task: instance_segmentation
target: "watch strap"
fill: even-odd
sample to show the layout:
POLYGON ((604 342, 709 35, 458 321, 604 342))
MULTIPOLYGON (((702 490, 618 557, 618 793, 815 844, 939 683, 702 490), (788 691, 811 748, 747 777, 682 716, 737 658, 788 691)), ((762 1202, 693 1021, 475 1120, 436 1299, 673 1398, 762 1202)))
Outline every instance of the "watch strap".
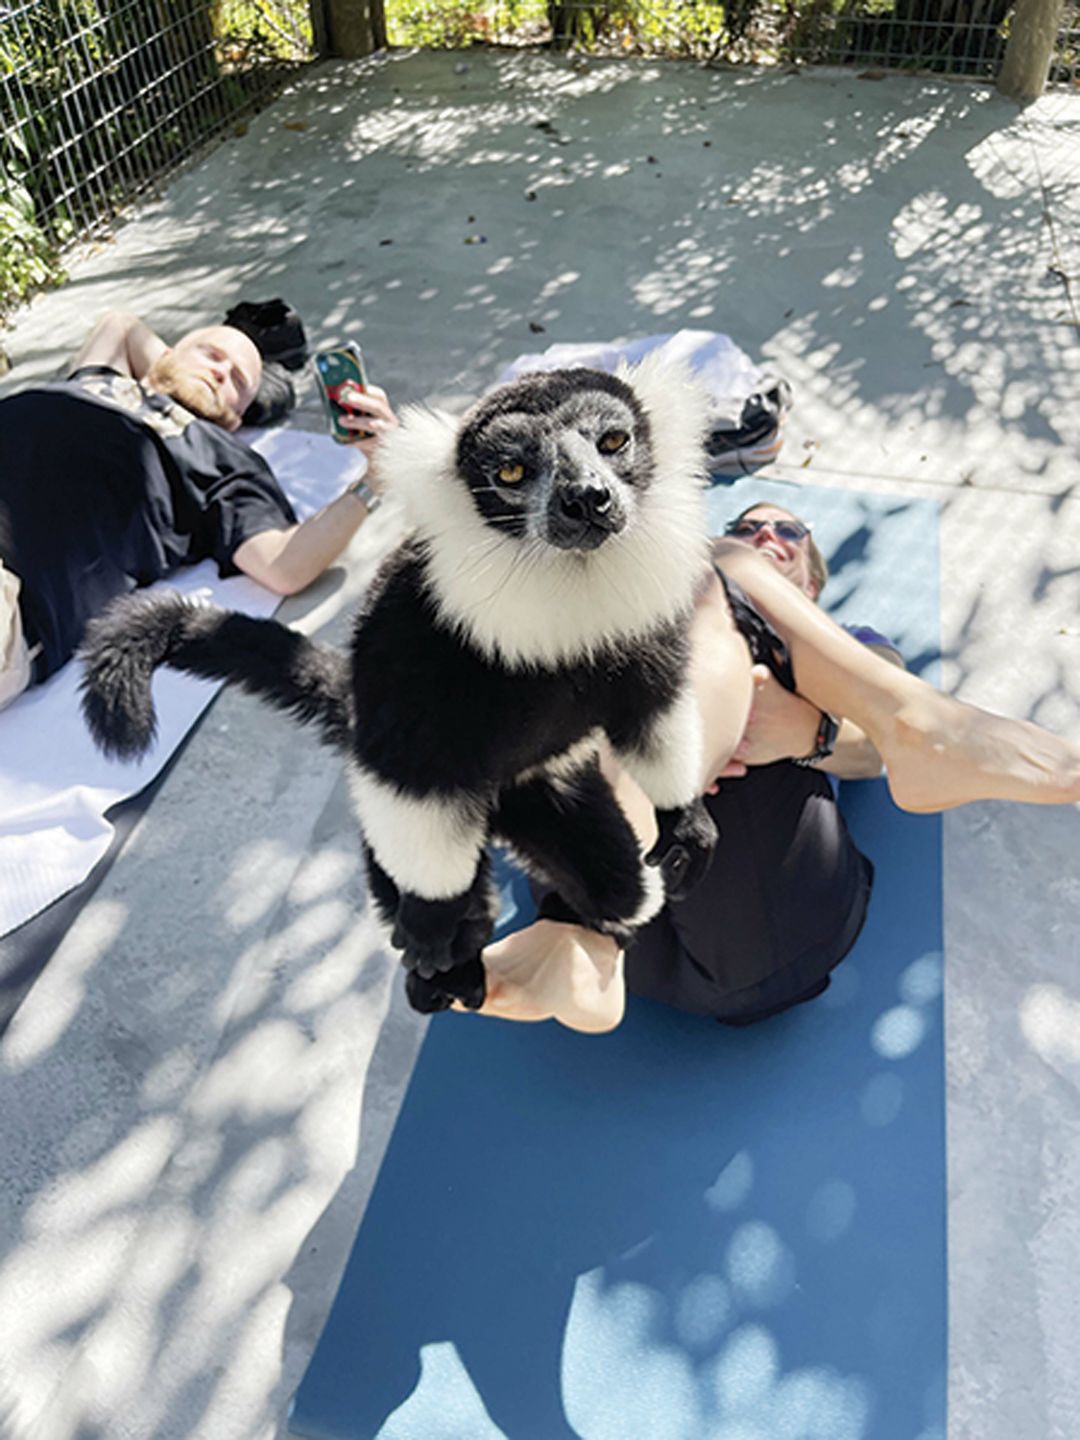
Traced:
POLYGON ((364 503, 370 515, 381 504, 382 496, 361 476, 347 487, 349 492, 364 503))
POLYGON ((821 711, 813 749, 810 754, 795 760, 798 765, 809 765, 829 757, 833 754, 840 724, 829 712, 821 711))

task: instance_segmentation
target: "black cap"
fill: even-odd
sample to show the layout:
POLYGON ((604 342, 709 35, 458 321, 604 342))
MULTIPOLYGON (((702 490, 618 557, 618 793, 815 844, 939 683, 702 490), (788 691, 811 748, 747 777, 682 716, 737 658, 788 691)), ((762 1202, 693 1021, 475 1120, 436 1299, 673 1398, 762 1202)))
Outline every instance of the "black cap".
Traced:
POLYGON ((292 371, 298 370, 306 363, 309 353, 302 323, 296 311, 283 300, 279 298, 264 302, 239 302, 226 313, 223 323, 240 330, 255 343, 264 360, 275 362, 292 371))

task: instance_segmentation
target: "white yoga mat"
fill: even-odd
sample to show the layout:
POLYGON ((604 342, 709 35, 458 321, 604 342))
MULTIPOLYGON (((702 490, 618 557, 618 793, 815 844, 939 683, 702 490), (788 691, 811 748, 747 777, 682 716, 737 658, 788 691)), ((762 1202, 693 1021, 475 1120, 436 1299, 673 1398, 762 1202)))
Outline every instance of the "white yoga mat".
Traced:
MULTIPOLYGON (((72 660, 44 684, 32 688, 0 714, 0 936, 10 932, 85 879, 108 848, 114 829, 105 816, 111 806, 133 795, 155 778, 220 686, 165 670, 157 673, 153 687, 160 726, 155 746, 139 763, 108 760, 94 747, 82 719, 78 701, 80 663, 72 660)), ((366 466, 363 456, 318 434, 277 430, 266 433, 250 432, 242 436, 267 459, 301 520, 335 497, 366 466)), ((244 576, 220 579, 211 560, 178 572, 158 586, 201 596, 255 617, 271 615, 280 598, 244 576)))
POLYGON ((531 371, 584 366, 613 372, 621 362, 635 363, 654 353, 673 363, 682 361, 692 369, 710 393, 712 419, 734 425, 738 421, 747 398, 769 383, 770 373, 757 364, 727 335, 713 331, 684 329, 673 334, 659 334, 622 341, 599 343, 556 343, 541 352, 520 356, 501 373, 500 380, 507 381, 531 371))

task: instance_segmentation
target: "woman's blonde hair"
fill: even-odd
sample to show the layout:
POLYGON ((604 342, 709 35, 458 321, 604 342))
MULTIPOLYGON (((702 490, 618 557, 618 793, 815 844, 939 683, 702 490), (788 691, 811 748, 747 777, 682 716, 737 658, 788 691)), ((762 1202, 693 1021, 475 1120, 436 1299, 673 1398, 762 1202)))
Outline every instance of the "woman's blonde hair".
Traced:
MULTIPOLYGON (((817 545, 811 531, 807 537, 807 548, 811 578, 817 583, 817 598, 824 589, 828 579, 829 572, 827 563, 820 549, 817 545)), ((758 501, 745 508, 731 523, 736 524, 758 509, 767 506, 781 511, 803 524, 808 524, 793 512, 770 501, 758 501)))

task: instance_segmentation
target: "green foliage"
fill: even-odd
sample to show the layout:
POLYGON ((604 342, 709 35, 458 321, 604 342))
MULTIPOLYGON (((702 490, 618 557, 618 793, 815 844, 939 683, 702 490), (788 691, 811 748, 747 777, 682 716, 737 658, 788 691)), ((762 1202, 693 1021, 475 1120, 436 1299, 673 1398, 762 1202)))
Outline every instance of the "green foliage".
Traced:
POLYGON ((106 225, 123 206, 201 142, 272 93, 296 63, 312 55, 309 0, 170 0, 146 5, 116 0, 25 0, 0 11, 0 317, 35 289, 59 277, 57 252, 70 239, 106 225))
POLYGON ((14 131, 5 137, 8 156, 0 157, 0 319, 32 292, 61 277, 56 245, 39 225, 33 196, 27 184, 28 157, 25 145, 18 133, 14 131))
POLYGON ((526 44, 544 41, 559 49, 575 49, 600 54, 628 53, 741 61, 915 65, 961 73, 993 73, 1002 46, 1002 21, 1013 0, 908 0, 710 0, 515 0, 385 0, 388 34, 392 44, 460 47, 479 42, 526 44))

